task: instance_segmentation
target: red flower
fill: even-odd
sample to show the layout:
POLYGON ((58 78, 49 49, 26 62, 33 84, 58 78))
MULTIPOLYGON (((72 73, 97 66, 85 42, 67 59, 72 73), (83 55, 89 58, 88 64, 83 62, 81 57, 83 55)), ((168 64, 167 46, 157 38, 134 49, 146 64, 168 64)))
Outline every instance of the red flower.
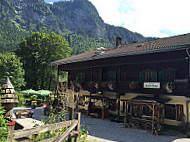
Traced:
POLYGON ((131 81, 129 85, 129 88, 132 89, 137 89, 138 87, 138 82, 136 81, 131 81))

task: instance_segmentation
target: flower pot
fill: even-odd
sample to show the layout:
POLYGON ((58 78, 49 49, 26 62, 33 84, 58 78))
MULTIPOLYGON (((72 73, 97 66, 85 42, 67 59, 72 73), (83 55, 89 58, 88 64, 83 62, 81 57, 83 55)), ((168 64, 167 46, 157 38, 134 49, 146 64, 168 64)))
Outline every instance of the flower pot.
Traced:
POLYGON ((160 131, 155 131, 155 135, 160 135, 161 134, 160 131))

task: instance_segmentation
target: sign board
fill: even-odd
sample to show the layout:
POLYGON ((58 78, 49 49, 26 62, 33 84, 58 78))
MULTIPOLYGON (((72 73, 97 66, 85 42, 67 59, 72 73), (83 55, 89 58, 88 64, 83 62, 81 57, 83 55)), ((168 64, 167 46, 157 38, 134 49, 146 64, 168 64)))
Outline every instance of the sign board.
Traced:
POLYGON ((189 79, 187 78, 184 78, 180 79, 175 79, 174 82, 177 83, 188 83, 189 81, 189 79))
POLYGON ((160 89, 160 82, 144 82, 144 88, 149 88, 156 89, 160 89))

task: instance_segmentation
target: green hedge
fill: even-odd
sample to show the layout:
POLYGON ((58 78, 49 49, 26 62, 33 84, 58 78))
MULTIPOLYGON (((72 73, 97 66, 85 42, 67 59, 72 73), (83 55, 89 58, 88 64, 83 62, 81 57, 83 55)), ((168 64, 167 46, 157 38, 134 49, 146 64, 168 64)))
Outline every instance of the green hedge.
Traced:
POLYGON ((5 118, 4 116, 4 112, 5 112, 1 104, 1 99, 0 102, 0 142, 7 142, 8 132, 8 122, 5 118))

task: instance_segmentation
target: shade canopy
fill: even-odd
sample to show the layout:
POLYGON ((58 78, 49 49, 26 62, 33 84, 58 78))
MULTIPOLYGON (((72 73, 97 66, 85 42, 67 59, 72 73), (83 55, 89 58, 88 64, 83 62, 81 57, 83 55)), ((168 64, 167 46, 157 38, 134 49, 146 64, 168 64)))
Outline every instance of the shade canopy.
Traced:
POLYGON ((35 94, 42 95, 43 96, 47 96, 51 94, 52 92, 48 90, 38 90, 38 92, 37 90, 35 94))
POLYGON ((36 91, 32 89, 29 89, 21 91, 21 93, 26 94, 36 94, 37 91, 36 91))

